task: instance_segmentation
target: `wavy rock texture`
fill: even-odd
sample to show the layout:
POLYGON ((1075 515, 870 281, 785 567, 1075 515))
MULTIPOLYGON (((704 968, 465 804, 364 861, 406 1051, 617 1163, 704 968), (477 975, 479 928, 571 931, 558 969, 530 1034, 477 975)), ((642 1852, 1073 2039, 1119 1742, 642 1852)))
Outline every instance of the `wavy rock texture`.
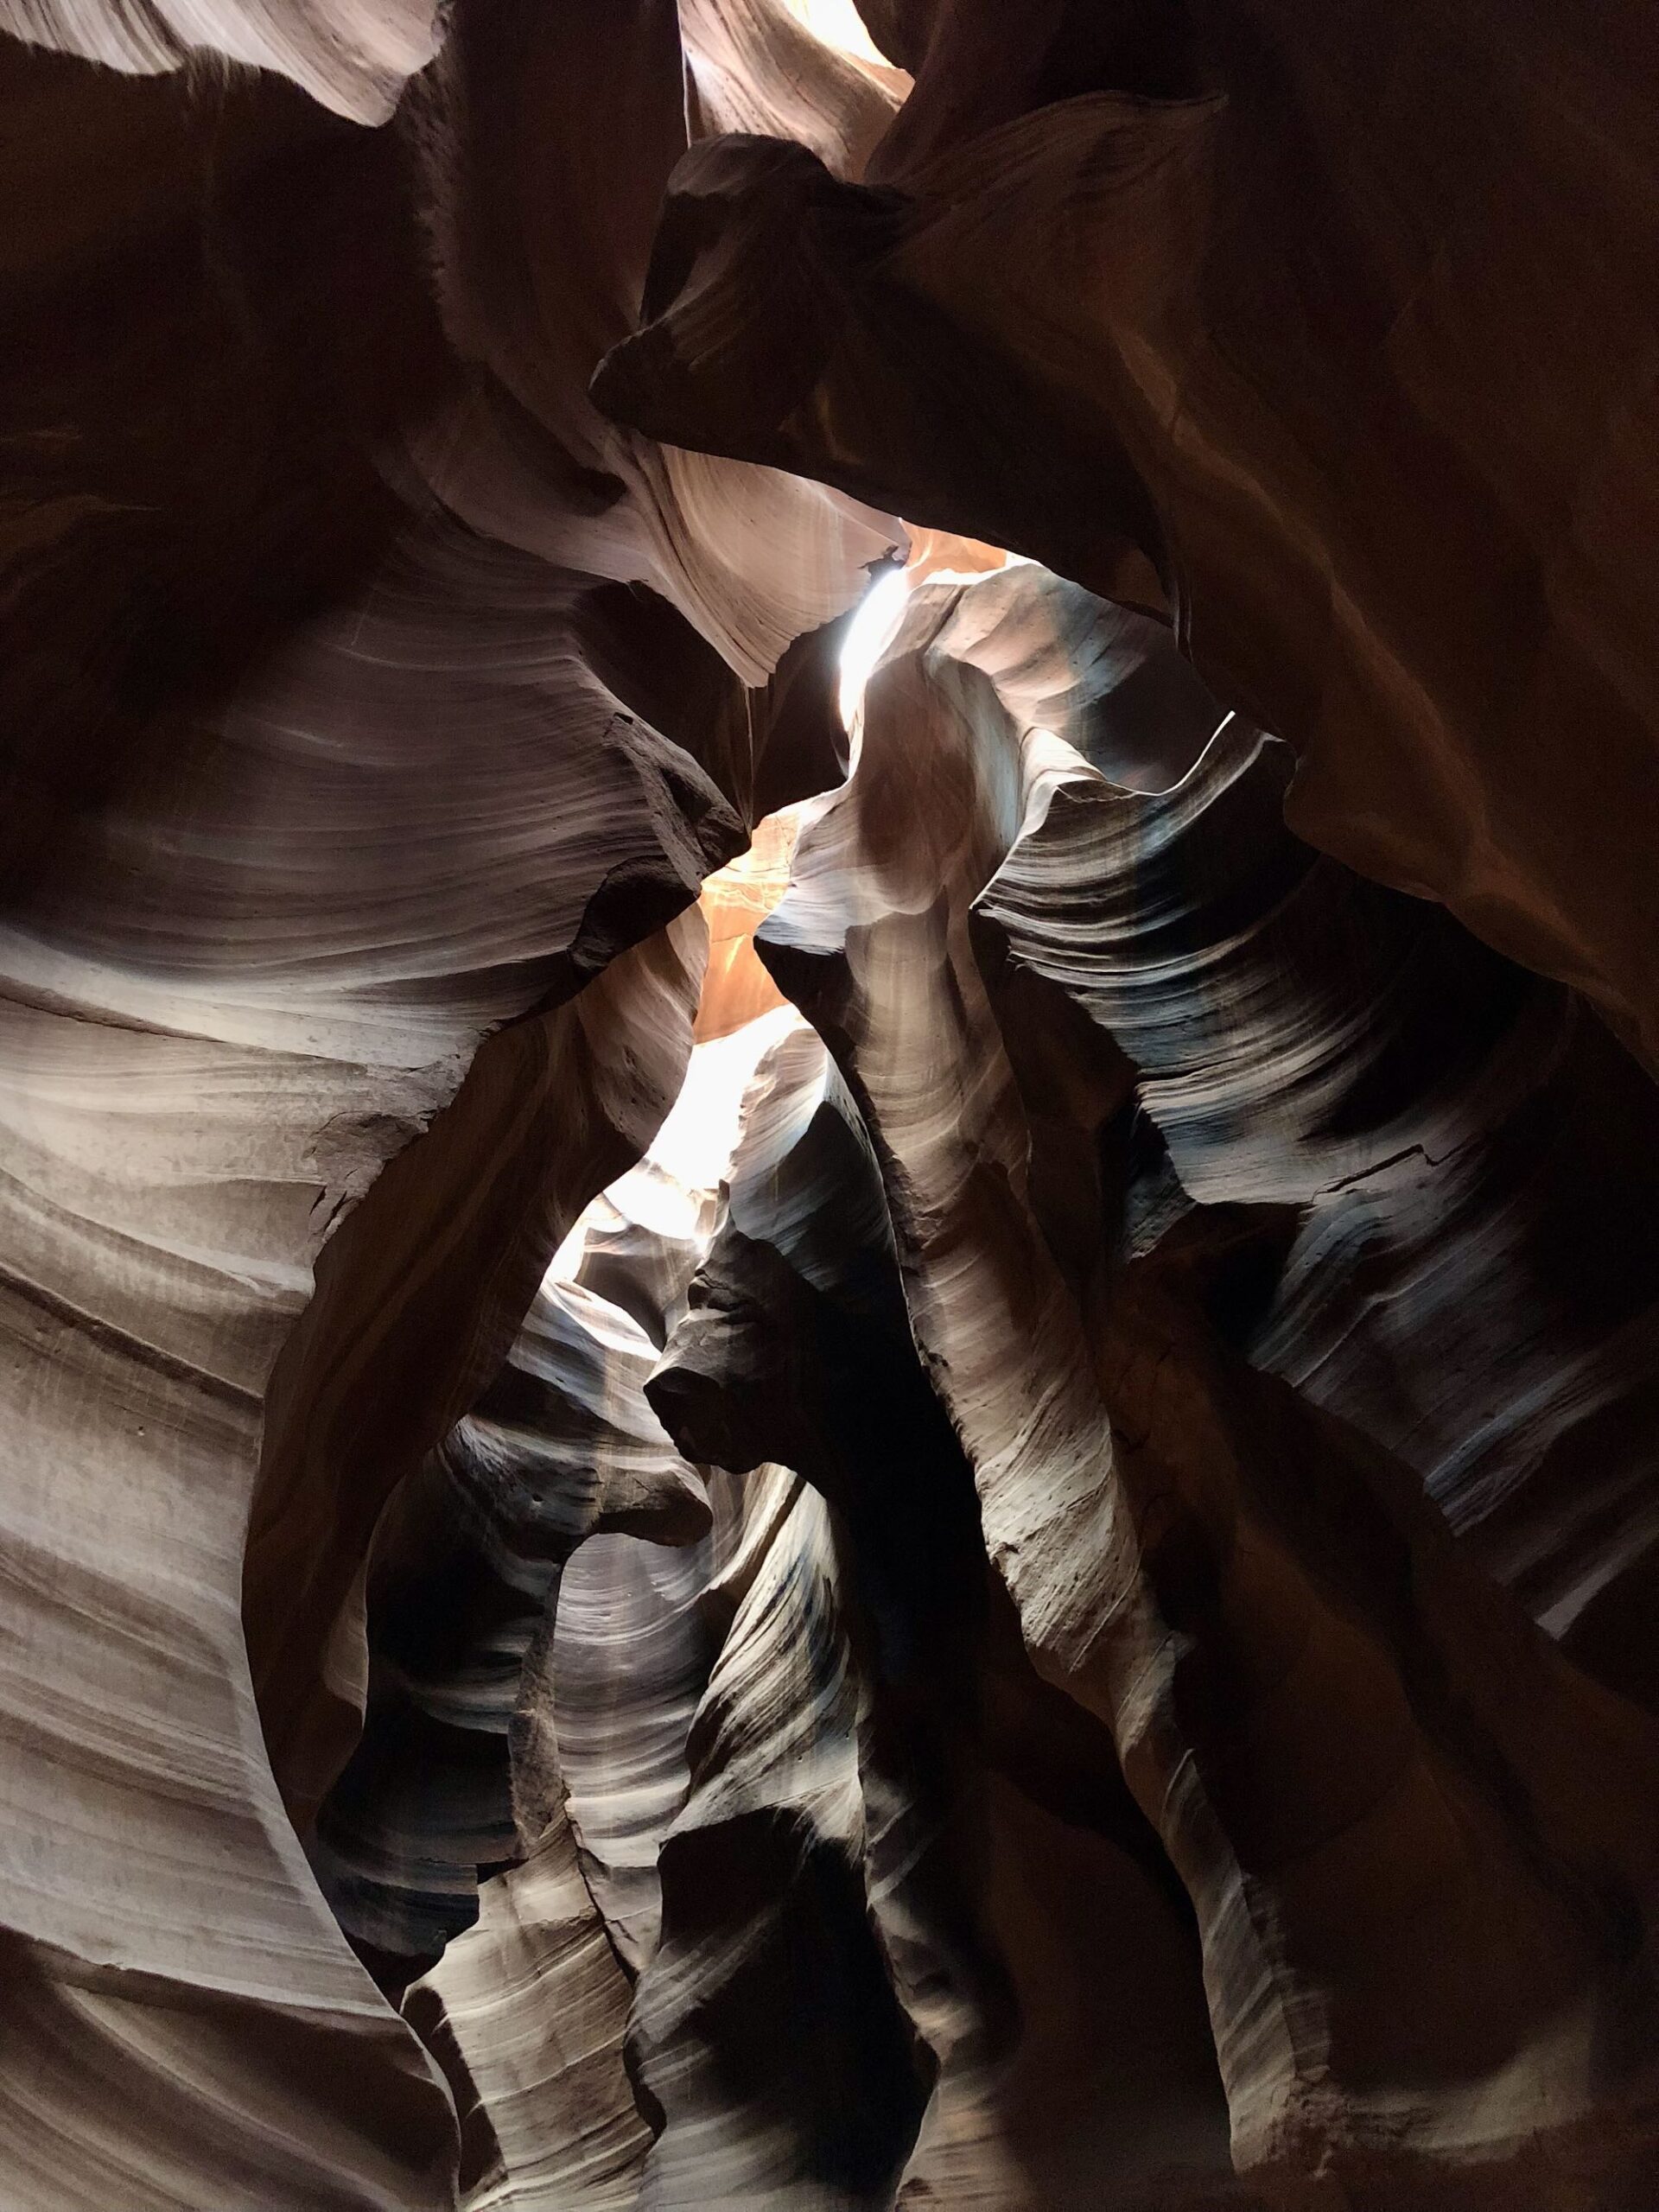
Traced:
POLYGON ((1659 1520, 1651 1478, 1659 1329, 1653 429, 1659 49, 1630 4, 869 0, 868 39, 835 0, 0 1, 0 2212, 1637 2212, 1659 2197, 1659 1520))
POLYGON ((672 181, 638 335, 606 363, 604 405, 663 437, 815 474, 914 517, 1027 551, 1098 592, 1166 611, 1217 696, 1294 746, 1301 763, 1291 808, 1299 833, 1370 875, 1442 899, 1487 942, 1586 991, 1654 1064, 1658 925, 1648 855, 1658 814, 1652 558, 1659 177, 1650 122, 1659 60, 1650 13, 1628 5, 1306 7, 1298 0, 1200 0, 1164 8, 1046 0, 1013 14, 995 0, 887 0, 870 20, 916 86, 857 186, 824 170, 810 147, 732 137, 695 149, 672 181), (1567 768, 1555 738, 1563 725, 1584 733, 1567 768))
MULTIPOLYGON (((1455 944, 1414 969, 1401 950, 1450 922, 1362 886, 1349 893, 1382 910, 1357 939, 1394 1001, 1358 1060, 1313 981, 1329 960, 1355 1005, 1354 958, 1315 902, 1344 899, 1340 874, 1285 837, 1268 748, 1226 728, 1166 798, 1116 789, 977 664, 971 602, 1030 588, 1017 569, 979 585, 918 593, 867 696, 857 772, 797 844, 794 887, 758 940, 773 971, 830 1041, 862 1104, 883 1165, 917 1338, 974 1465, 987 1540, 1040 1670, 1111 1727, 1126 1774, 1196 1905, 1236 2162, 1287 2190, 1297 2171, 1338 2173, 1357 2202, 1501 2202, 1520 2161, 1554 2156, 1618 2199, 1655 2156, 1642 1929, 1653 1897, 1652 1723, 1570 1667, 1454 1544, 1414 1476, 1366 1435, 1255 1373, 1242 1350, 1298 1343, 1295 1205, 1317 1241, 1351 1169, 1389 1166, 1411 1111, 1506 1103, 1474 1037, 1447 1015, 1460 981, 1455 944), (1566 2082, 1564 2049, 1628 2054, 1566 2082), (1213 1002, 1238 1024, 1236 1061, 1205 1031, 1213 1002), (1249 824, 1249 785, 1267 760, 1269 802, 1249 824), (1090 840, 1087 864, 1053 865, 1071 835, 1090 840)), ((1616 1567, 1643 1531, 1629 1493, 1598 1567, 1616 1567)), ((1606 1325, 1600 1284, 1580 1283, 1580 1326, 1606 1325)), ((1538 1454, 1510 1476, 1516 1516, 1538 1454)), ((1626 1077, 1612 1052, 1602 1069, 1615 1099, 1626 1077)), ((1325 1402, 1362 1412, 1338 1382, 1325 1402)), ((1349 1313, 1355 1354, 1370 1326, 1349 1313)))
POLYGON ((495 2133, 474 2154, 474 2202, 677 2204, 1623 2205, 1655 2158, 1644 1925, 1652 1895, 1654 1728, 1638 1711, 1648 1643, 1630 1631, 1649 1573, 1640 1449, 1649 1294, 1638 1249, 1611 1281, 1608 1222, 1563 1242, 1562 1216, 1644 1188, 1652 1109, 1647 1081, 1564 991, 1505 965, 1439 910, 1367 884, 1299 843, 1282 823, 1286 750, 1219 714, 1154 626, 1025 566, 917 590, 867 690, 846 791, 796 810, 791 886, 759 942, 837 1057, 774 1012, 747 1027, 747 934, 781 888, 780 830, 704 904, 730 954, 705 1007, 709 1058, 766 1037, 717 1210, 658 1160, 597 1209, 573 1265, 663 1351, 646 1395, 683 1455, 710 1471, 711 1535, 677 1555, 601 1535, 571 1564, 549 1651, 520 1682, 519 1730, 557 1748, 563 1792, 523 1867, 484 1883, 481 1916, 408 2004, 495 2133), (1597 1123, 1597 1162, 1567 1156, 1559 1131, 1573 1112, 1597 1123), (1602 1677, 1567 1666, 1496 1575, 1602 1677), (1483 1400, 1523 1368, 1531 1381, 1503 1420, 1483 1400))
POLYGON ((429 1965, 474 1911, 465 1871, 509 1861, 520 1840, 513 1792, 508 1744, 527 1657, 556 1602, 558 1576, 577 1543, 596 1529, 634 1529, 671 1542, 700 1535, 709 1517, 697 1478, 676 1464, 638 1391, 655 1351, 630 1318, 575 1285, 551 1282, 538 1294, 504 1369, 429 1462, 400 1488, 377 1535, 366 1594, 372 1669, 363 1731, 318 1818, 316 1853, 336 1916, 364 1949, 429 1965))
MULTIPOLYGON (((816 1039, 803 1031, 779 1045, 751 1090, 723 1219, 648 1394, 683 1448, 731 1468, 786 1460, 830 1503, 836 1573, 794 1563, 787 1594, 808 1618, 791 1630, 785 1593, 763 1579, 766 1614, 746 1589, 709 1689, 716 1729, 703 1756, 744 1776, 737 1804, 776 1806, 779 1768, 797 1792, 810 1783, 835 1714, 857 1684, 837 1787, 854 1808, 839 1842, 862 1877, 841 1956, 855 1961, 869 1912, 915 2044, 885 2096, 894 2145, 882 2159, 873 2138, 884 2101, 849 2083, 839 2107, 864 2119, 864 2143, 829 2141, 798 2085, 834 2079, 827 2064, 776 2051, 771 2165, 741 2164, 701 2116, 726 2171, 687 2187, 700 2118, 683 2079, 660 2092, 669 2123, 656 2154, 664 2201, 892 2201, 887 2161, 906 2158, 901 2200, 1039 2206, 1090 2188, 1151 2204, 1148 2174, 1202 2159, 1211 2169, 1193 2201, 1224 2201, 1224 2109, 1200 2005, 1198 1952, 1184 1898, 1123 1783, 1110 1738, 1033 1674, 980 1544, 971 1470, 913 1352, 879 1176, 856 1109, 816 1039), (812 1752, 778 1753, 793 1708, 817 1713, 812 1752), (1070 1956, 1059 1932, 1080 1891, 1094 1901, 1070 1956), (790 1653, 816 1664, 791 1696, 790 1653), (834 1605, 845 1643, 814 1624, 834 1605), (764 1636, 789 1640, 763 1669, 764 1636), (779 2141, 782 2111, 793 2120, 794 2145, 779 2141)), ((673 1957, 678 1874, 699 1815, 697 1924, 706 1926, 720 1863, 703 1782, 664 1849, 665 1943, 673 1957)), ((751 1933, 747 1955, 728 1948, 728 1991, 772 1967, 751 1933)), ((653 2050, 664 1967, 642 1980, 637 2018, 653 2050)), ((805 1544, 793 1505, 766 1558, 805 1544)), ((726 2051, 734 2030, 717 2016, 704 2041, 726 2051)), ((872 1998, 866 2042, 892 2040, 872 1998)), ((747 1851, 751 1883, 768 1855, 760 1837, 747 1851)), ((824 2010, 817 2006, 772 2000, 785 2015, 824 2010)))
POLYGON ((553 1714, 555 1630, 563 1569, 583 1537, 610 1529, 683 1544, 709 1526, 709 1504, 698 1478, 678 1462, 639 1392, 655 1351, 636 1323, 577 1284, 550 1281, 533 1308, 506 1369, 429 1470, 424 1491, 399 1493, 400 1528, 378 1541, 369 1626, 381 1695, 372 1675, 365 1731, 318 1821, 322 1872, 342 1923, 396 1984, 442 1951, 442 1967, 411 1992, 404 2009, 450 2068, 468 2116, 468 2179, 480 2202, 632 2203, 647 2136, 621 2065, 628 1984, 582 1872, 566 1806, 560 1732, 567 1706, 580 1713, 580 1680, 561 1683, 560 1721, 553 1714))
MULTIPOLYGON (((466 1759, 448 1768, 462 1783, 468 1820, 457 1827, 430 1739, 410 1746, 396 1724, 380 1732, 416 1812, 405 1868, 437 1866, 450 1895, 428 1924, 430 1952, 472 1918, 472 1884, 495 1862, 509 1864, 479 1891, 477 1920, 407 1997, 404 2010, 447 2064, 467 2116, 469 2202, 632 2204, 650 2137, 623 2065, 631 1979, 656 1949, 661 1915, 657 1853, 690 1785, 686 1739, 715 1653, 699 1624, 700 1599, 742 1516, 715 1481, 712 1533, 675 1562, 652 1543, 601 1533, 559 1572, 530 1556, 550 1547, 518 1539, 505 1607, 499 1567, 466 1619, 475 1681, 487 1669, 493 1695, 471 1700, 466 1759), (476 1821, 480 1806, 494 1816, 492 1834, 476 1821), (500 1633, 506 1618, 531 1634, 500 1633)), ((561 1252, 503 1379, 518 1411, 493 1457, 519 1471, 562 1556, 591 1530, 635 1529, 652 1539, 683 1542, 709 1522, 709 1503, 640 1393, 713 1230, 715 1176, 729 1153, 741 1077, 774 1021, 698 1047, 680 1099, 646 1160, 593 1205, 561 1252), (527 1406, 513 1370, 537 1368, 543 1385, 527 1406)), ((320 1829, 383 1825, 388 1790, 371 1763, 353 1762, 324 1810, 320 1829)), ((454 1541, 456 1520, 474 1522, 454 1482, 456 1452, 477 1452, 459 1431, 442 1455, 449 1530, 423 1548, 428 1573, 452 1592, 469 1548, 454 1541)), ((417 1600, 402 1618, 416 1649, 454 1669, 453 1612, 417 1600)), ((423 1910, 416 1885, 404 1880, 400 1910, 423 1910)), ((416 1961, 385 1958, 395 1981, 416 1961)))
POLYGON ((1231 1327, 1250 1357, 1408 1462, 1474 1553, 1616 1686, 1652 1701, 1646 1638, 1617 1634, 1652 1582, 1654 1530, 1647 1493, 1648 1383, 1659 1288, 1648 1259, 1656 1124, 1653 1088, 1571 994, 1500 961, 1433 907, 1386 893, 1302 848, 1281 826, 1286 749, 1231 724, 1180 785, 1147 804, 1081 780, 1057 785, 976 908, 988 966, 1058 985, 1134 1063, 1143 1125, 1130 1139, 1135 1179, 1175 1203, 1294 1209, 1229 1293, 1231 1327))
POLYGON ((170 0, 7 0, 0 22, 7 35, 121 72, 143 75, 171 72, 197 55, 271 72, 301 87, 335 114, 362 123, 379 123, 389 116, 407 79, 431 60, 437 46, 435 11, 421 0, 379 9, 299 0, 197 9, 170 0))
POLYGON ((698 460, 682 471, 591 415, 585 379, 632 308, 658 179, 683 148, 683 60, 672 11, 499 10, 460 29, 404 123, 353 132, 265 79, 210 88, 94 78, 62 57, 4 54, 26 192, 11 251, 16 298, 42 342, 8 355, 7 698, 5 983, 7 1718, 4 1915, 22 2000, 6 2022, 7 2185, 19 2207, 452 2202, 455 2127, 442 2081, 345 1947, 296 1838, 351 1746, 361 1569, 381 1510, 499 1368, 550 1253, 588 1199, 642 1150, 680 1082, 702 955, 698 923, 664 930, 743 837, 762 768, 783 798, 815 786, 819 763, 772 752, 767 672, 790 640, 846 606, 889 533, 810 488, 698 460), (531 187, 499 191, 510 140, 541 146, 541 97, 596 93, 632 115, 639 198, 615 195, 556 251, 559 285, 539 298, 529 274, 556 213, 531 187), (517 350, 540 343, 536 389, 511 383, 517 350), (512 510, 539 515, 550 543, 515 542, 512 510))

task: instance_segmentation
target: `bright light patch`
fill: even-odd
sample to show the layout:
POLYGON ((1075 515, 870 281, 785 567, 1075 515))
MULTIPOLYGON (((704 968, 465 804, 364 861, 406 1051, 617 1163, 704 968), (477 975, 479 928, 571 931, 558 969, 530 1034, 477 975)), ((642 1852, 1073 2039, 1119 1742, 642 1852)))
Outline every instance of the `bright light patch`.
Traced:
MULTIPOLYGON (((762 1056, 803 1020, 794 1007, 781 1003, 753 951, 753 931, 787 889, 794 842, 803 808, 783 809, 758 824, 751 849, 705 880, 701 903, 710 930, 710 960, 698 1014, 698 1034, 681 1092, 644 1159, 596 1199, 569 1232, 549 1266, 550 1281, 569 1281, 578 1273, 588 1233, 613 1233, 620 1217, 667 1237, 693 1238, 729 1167, 738 1139, 743 1098, 762 1056), (746 984, 744 963, 756 971, 746 984)), ((927 580, 971 587, 1015 556, 947 533, 912 531, 910 568, 887 567, 874 580, 849 625, 840 654, 838 702, 855 765, 860 750, 862 705, 867 683, 898 632, 912 588, 927 580)))
POLYGON ((580 1217, 556 1253, 546 1273, 550 1281, 570 1281, 580 1268, 589 1230, 613 1229, 619 1217, 669 1238, 693 1236, 701 1207, 712 1200, 729 1167, 738 1139, 743 1097, 763 1054, 802 1021, 794 1007, 785 1005, 760 1016, 731 1034, 694 1046, 681 1091, 643 1160, 613 1184, 580 1217))
POLYGON ((787 0, 791 13, 824 44, 850 56, 887 67, 887 59, 874 44, 853 0, 787 0))
POLYGON ((714 1191, 728 1171, 737 1141, 740 1111, 744 1094, 763 1054, 800 1023, 801 1017, 791 1005, 772 1009, 729 1035, 694 1047, 683 1090, 645 1156, 684 1188, 714 1191))
POLYGON ((841 650, 838 704, 844 728, 854 737, 868 681, 898 628, 911 586, 906 571, 889 568, 874 582, 861 603, 849 625, 841 650))

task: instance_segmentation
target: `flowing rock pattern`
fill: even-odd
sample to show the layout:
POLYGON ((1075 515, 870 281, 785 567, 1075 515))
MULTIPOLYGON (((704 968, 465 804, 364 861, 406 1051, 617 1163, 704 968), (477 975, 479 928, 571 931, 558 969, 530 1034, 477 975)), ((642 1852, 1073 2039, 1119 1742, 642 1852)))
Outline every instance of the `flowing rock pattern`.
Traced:
MULTIPOLYGON (((810 1034, 781 1042, 751 1090, 723 1220, 649 1394, 683 1447, 732 1467, 786 1457, 830 1503, 842 1570, 833 1579, 860 1685, 855 1770, 839 1786, 861 1806, 851 1834, 897 1993, 925 2058, 917 2070, 931 2094, 900 2199, 1039 2206, 1085 2183, 1147 2204, 1146 2175, 1208 2154, 1205 2197, 1221 2202, 1225 2116, 1199 1999, 1198 1962, 1186 1910, 1158 1846, 1125 1789, 1110 1738, 1033 1674, 981 1546, 970 1468, 914 1357, 878 1172, 852 1099, 810 1034), (1050 1931, 1065 1919, 1076 1882, 1093 1894, 1109 1942, 1056 1968, 1050 1931), (1134 2028, 1133 2044, 1108 2030, 1060 2058, 1066 2027, 1096 2007, 1134 2028)), ((809 1711, 844 1695, 849 1656, 823 1628, 809 1711)), ((749 1692, 752 1732, 789 1725, 783 1658, 766 1668, 768 1707, 749 1692)), ((720 1669, 736 1670, 731 1644, 761 1634, 748 1591, 728 1635, 720 1669)), ((800 2116, 795 2158, 823 2186, 823 2143, 800 2116)), ((759 2194, 752 2171, 738 2166, 696 2202, 759 2194)), ((796 1789, 810 1777, 822 1748, 791 1762, 796 1789)), ((813 1650, 810 1619, 791 1635, 794 1649, 813 1650)), ((720 1707, 722 1736, 741 1735, 734 1713, 720 1707)), ((673 2106, 661 2152, 677 2148, 673 2106)), ((771 1634, 788 1611, 771 1595, 771 1634)), ((821 1586, 798 1566, 792 1588, 821 1586)))
POLYGON ((7 425, 21 480, 6 511, 7 708, 19 735, 5 784, 7 1759, 3 1912, 24 2000, 8 2023, 6 2157, 19 2206, 450 2202, 454 2128, 442 2082, 344 1947, 296 1836, 351 1745, 354 1591, 382 1505, 499 1367, 547 1257, 584 1203, 643 1149, 683 1073, 702 952, 699 924, 663 931, 742 838, 761 765, 785 797, 796 772, 770 753, 766 672, 791 639, 847 604, 887 537, 815 492, 694 463, 693 492, 668 504, 668 464, 596 424, 583 392, 594 359, 626 322, 658 187, 685 140, 674 17, 500 10, 453 41, 405 124, 352 133, 273 85, 87 81, 79 137, 63 143, 81 65, 5 51, 22 149, 50 144, 68 208, 14 246, 16 289, 46 343, 7 357, 7 425), (512 392, 494 367, 538 328, 534 290, 496 291, 492 271, 524 252, 516 205, 479 172, 474 134, 493 101, 492 166, 515 104, 586 67, 637 103, 640 199, 604 206, 540 309, 561 340, 536 392, 512 392), (483 511, 483 494, 535 509, 558 543, 526 547, 483 511), (490 428, 511 407, 517 447, 505 455, 490 428))
POLYGON ((1659 2198, 1658 911, 1657 41, 1635 1, 1345 0, 0 0, 0 2212, 1640 2212, 1659 2198))
POLYGON ((1306 6, 1302 0, 1208 0, 1099 8, 1085 0, 882 0, 871 24, 916 87, 856 185, 828 173, 807 146, 734 136, 694 149, 673 179, 645 297, 645 328, 606 363, 602 404, 661 437, 814 474, 916 518, 1024 550, 1096 591, 1166 612, 1216 691, 1301 755, 1292 811, 1299 832, 1368 874, 1442 899, 1489 943, 1588 992, 1649 1058, 1659 1061, 1659 918, 1648 856, 1659 817, 1659 689, 1653 677, 1658 142, 1651 128, 1659 54, 1650 10, 1620 5, 1306 6), (1567 766, 1556 737, 1564 724, 1585 734, 1567 766))
POLYGON ((1434 908, 1382 891, 1299 846, 1281 824, 1286 750, 1231 724, 1180 785, 1149 804, 1077 780, 1046 793, 1045 811, 976 905, 988 964, 1058 984, 1120 1046, 1137 1070, 1141 1173, 1203 1205, 1294 1208, 1273 1267, 1236 1287, 1237 1328, 1251 1357, 1412 1464, 1448 1519, 1554 1634, 1584 1648, 1616 1685, 1652 1701, 1646 1638, 1613 1639, 1653 1574, 1648 1396, 1659 1287, 1649 1260, 1658 1126, 1653 1088, 1570 994, 1498 960, 1434 908))
MULTIPOLYGON (((1327 1187, 1342 1092, 1399 1110, 1399 1081, 1376 1078, 1393 1040, 1382 1022, 1370 1070, 1337 1039, 1321 1096, 1314 975, 1342 940, 1309 929, 1294 900, 1329 865, 1289 850, 1274 808, 1226 820, 1262 749, 1229 724, 1165 799, 1118 791, 979 667, 959 601, 1009 588, 999 579, 918 593, 866 697, 858 769, 797 844, 794 887, 758 940, 771 967, 830 1041, 859 1097, 882 1160, 918 1341, 974 1464, 987 1540, 1040 1670, 1110 1726, 1130 1783, 1196 1904, 1236 2164, 1287 2189, 1297 2171, 1335 2172, 1360 2202, 1483 2203, 1553 2125, 1563 2167, 1627 2190, 1656 2156, 1642 1928, 1653 1897, 1652 1723, 1573 1670, 1455 1548, 1417 1483, 1371 1442, 1254 1375, 1225 1341, 1228 1319, 1272 1300, 1287 1236, 1281 1210, 1327 1187), (1205 1036, 1211 982, 1241 1037, 1236 1068, 1205 1036), (976 958, 975 903, 1018 975, 1012 987, 976 958), (1591 2069, 1587 2091, 1569 2091, 1561 2057, 1574 2039, 1591 2069), (1063 1006, 1030 999, 1033 978, 1090 1018, 1068 1038, 1063 1006), (1213 977, 1222 959, 1262 970, 1254 989, 1213 977), (1090 1178, 1100 1236, 1078 1228, 1090 1178), (1134 925, 1113 938, 1116 884, 1134 925), (1187 1086, 1166 1077, 1179 1055, 1197 1062, 1187 1086), (1255 1219, 1215 1199, 1274 1203, 1255 1219), (1223 867, 1202 842, 1211 810, 1223 867), (1591 2051, 1628 2051, 1602 2073, 1591 2051)), ((1457 977, 1445 961, 1418 981, 1420 1046, 1442 1047, 1441 1084, 1466 1068, 1470 1041, 1433 1002, 1457 977)), ((1392 1141, 1351 1109, 1347 1142, 1386 1162, 1392 1141)), ((1390 947, 1379 931, 1364 940, 1386 976, 1390 947)))

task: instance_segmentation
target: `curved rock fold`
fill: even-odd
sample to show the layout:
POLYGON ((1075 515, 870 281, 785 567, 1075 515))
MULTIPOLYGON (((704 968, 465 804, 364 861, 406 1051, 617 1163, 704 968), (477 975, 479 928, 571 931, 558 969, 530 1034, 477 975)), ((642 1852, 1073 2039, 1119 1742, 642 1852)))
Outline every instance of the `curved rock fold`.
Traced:
POLYGON ((0 2212, 1637 2212, 1659 2199, 1659 1508, 1656 548, 1659 45, 1634 0, 0 0, 0 2212))

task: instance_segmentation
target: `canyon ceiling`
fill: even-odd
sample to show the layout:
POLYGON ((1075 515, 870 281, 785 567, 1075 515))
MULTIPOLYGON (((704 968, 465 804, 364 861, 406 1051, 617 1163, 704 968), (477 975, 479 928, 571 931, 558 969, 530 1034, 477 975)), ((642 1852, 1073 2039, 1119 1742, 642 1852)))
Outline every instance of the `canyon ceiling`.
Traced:
POLYGON ((1659 10, 1629 0, 0 0, 0 2212, 1653 2212, 1659 2173, 1659 10))

